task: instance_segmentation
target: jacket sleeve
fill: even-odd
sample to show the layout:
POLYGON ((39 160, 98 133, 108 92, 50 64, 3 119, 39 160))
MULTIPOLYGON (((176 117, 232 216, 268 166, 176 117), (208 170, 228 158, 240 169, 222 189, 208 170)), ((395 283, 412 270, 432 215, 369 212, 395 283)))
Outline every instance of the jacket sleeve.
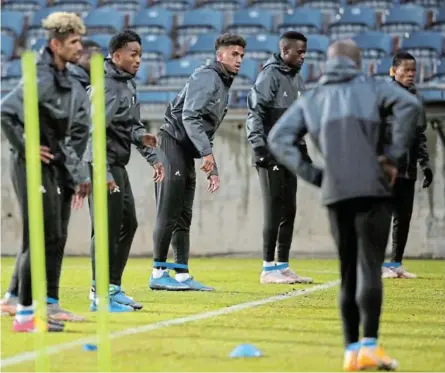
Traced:
POLYGON ((216 84, 217 75, 212 71, 207 72, 202 72, 194 74, 190 79, 188 87, 186 91, 182 114, 182 119, 185 130, 189 138, 201 156, 203 157, 212 153, 211 143, 205 131, 203 123, 203 117, 211 100, 214 99, 216 88, 216 84))
POLYGON ((267 108, 273 100, 278 87, 276 78, 271 74, 263 73, 259 75, 255 84, 251 89, 248 95, 247 102, 248 114, 246 122, 246 126, 247 138, 253 149, 257 154, 263 156, 267 154, 267 140, 264 129, 263 121, 265 118, 267 108))
POLYGON ((113 84, 111 80, 106 80, 105 97, 105 102, 106 124, 107 128, 111 123, 113 119, 118 111, 120 102, 120 98, 119 91, 113 87, 113 84))
MULTIPOLYGON (((420 115, 420 119, 418 127, 418 139, 419 143, 418 156, 418 163, 422 170, 430 167, 429 160, 429 156, 427 144, 427 139, 425 133, 427 126, 427 120, 425 111, 424 106, 420 115)), ((421 105, 423 106, 423 101, 421 105)))
POLYGON ((269 133, 268 140, 269 149, 279 162, 285 166, 290 171, 296 175, 298 175, 306 181, 316 186, 320 187, 322 182, 322 170, 316 167, 309 161, 306 158, 298 145, 303 137, 307 133, 307 129, 300 99, 293 103, 291 107, 284 113, 269 133))
POLYGON ((413 143, 416 133, 417 126, 422 108, 420 103, 416 96, 410 93, 394 84, 387 82, 376 82, 379 108, 387 115, 394 115, 394 121, 391 127, 391 134, 392 141, 385 155, 393 164, 397 166, 401 158, 406 154, 413 143))
POLYGON ((74 117, 66 136, 61 147, 62 151, 65 156, 65 166, 72 178, 75 184, 78 185, 85 182, 90 181, 90 177, 87 163, 83 159, 88 143, 90 135, 90 115, 88 95, 73 90, 72 94, 80 95, 83 94, 81 105, 79 106, 74 114, 74 117))
POLYGON ((147 161, 152 166, 160 162, 157 152, 155 148, 142 146, 137 146, 138 151, 147 161))
MULTIPOLYGON (((24 154, 25 150, 24 125, 25 121, 24 116, 23 87, 23 79, 17 87, 12 90, 1 102, 1 122, 2 130, 13 148, 19 153, 24 154)), ((52 80, 45 76, 39 76, 37 84, 38 84, 38 97, 39 103, 43 103, 51 92, 51 84, 52 80)))

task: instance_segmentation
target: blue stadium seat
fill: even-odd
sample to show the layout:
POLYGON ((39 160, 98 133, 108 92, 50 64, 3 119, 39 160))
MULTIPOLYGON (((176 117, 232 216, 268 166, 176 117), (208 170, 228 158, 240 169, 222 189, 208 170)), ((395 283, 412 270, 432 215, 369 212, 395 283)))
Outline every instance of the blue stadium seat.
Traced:
POLYGON ((443 48, 444 38, 440 32, 424 31, 419 31, 411 33, 409 37, 403 40, 401 45, 401 49, 409 52, 413 54, 416 58, 423 59, 435 59, 439 57, 443 52, 443 48))
POLYGON ((7 65, 5 73, 5 76, 2 76, 2 89, 7 90, 11 90, 17 86, 22 77, 21 59, 15 59, 10 61, 7 65))
POLYGON ((301 68, 299 72, 300 75, 305 83, 306 83, 309 81, 310 77, 310 64, 304 63, 301 68))
POLYGON ((15 44, 15 40, 14 37, 6 33, 2 32, 1 35, 1 54, 2 62, 11 59, 14 53, 15 44))
POLYGON ((307 42, 307 51, 305 55, 305 60, 311 62, 324 62, 326 54, 329 44, 329 38, 324 35, 318 35, 312 34, 307 36, 308 41, 307 42))
POLYGON ((353 2, 355 6, 365 6, 369 7, 373 9, 377 12, 381 12, 386 10, 394 6, 394 0, 354 0, 353 2))
POLYGON ((87 38, 99 44, 101 48, 103 55, 106 56, 108 55, 108 45, 112 37, 112 35, 110 34, 95 34, 90 36, 87 38))
POLYGON ((301 32, 305 34, 318 34, 323 32, 323 21, 322 14, 320 10, 306 7, 294 9, 296 10, 291 13, 285 15, 283 21, 278 27, 278 32, 281 34, 287 31, 295 30, 301 32))
POLYGON ((382 78, 387 80, 391 80, 389 76, 390 69, 392 65, 392 61, 393 57, 391 56, 387 56, 383 58, 376 64, 376 67, 374 75, 374 76, 378 78, 382 78))
POLYGON ((433 79, 435 82, 444 83, 445 83, 445 58, 443 58, 438 64, 436 73, 434 75, 433 79))
POLYGON ((233 16, 233 20, 228 24, 227 31, 239 34, 245 37, 246 36, 256 35, 260 33, 268 33, 272 30, 273 24, 273 17, 271 13, 265 10, 257 9, 250 9, 246 10, 237 11, 233 16))
POLYGON ((115 9, 107 7, 109 8, 98 8, 90 11, 85 19, 85 24, 87 28, 87 34, 92 35, 96 33, 111 33, 113 34, 119 32, 123 28, 124 24, 124 14, 115 9))
POLYGON ((189 43, 189 46, 186 52, 186 57, 191 58, 197 58, 201 60, 204 60, 208 58, 214 58, 215 54, 215 42, 219 35, 218 33, 206 33, 192 38, 189 43))
POLYGON ((389 10, 389 14, 385 17, 381 26, 381 30, 388 33, 393 36, 403 36, 407 33, 410 33, 424 28, 426 21, 426 17, 424 8, 416 5, 401 5, 399 6, 395 6, 389 10))
POLYGON ((154 61, 163 61, 171 58, 173 50, 173 43, 171 39, 166 35, 149 35, 142 37, 142 60, 147 61, 149 60, 154 61))
POLYGON ((263 62, 269 58, 272 53, 278 52, 279 48, 279 36, 275 35, 268 35, 264 34, 262 35, 250 36, 246 38, 247 47, 245 53, 245 57, 251 59, 257 60, 263 62))
POLYGON ((196 0, 152 0, 151 6, 157 6, 170 10, 170 11, 181 12, 193 9, 196 7, 196 0))
POLYGON ((432 102, 438 102, 445 101, 445 91, 440 89, 433 89, 423 88, 425 89, 420 89, 420 93, 425 103, 432 102))
POLYGON ((231 12, 236 11, 243 7, 244 7, 247 2, 247 0, 205 0, 200 2, 200 7, 203 8, 213 9, 215 10, 227 12, 231 12))
POLYGON ((5 32, 13 34, 17 39, 22 33, 25 22, 24 13, 16 11, 1 11, 1 32, 5 32))
POLYGON ((125 12, 135 12, 139 10, 140 6, 139 1, 137 0, 102 0, 100 5, 102 6, 109 7, 125 12))
POLYGON ((378 31, 369 31, 358 34, 353 38, 358 45, 361 50, 362 58, 365 59, 370 59, 374 60, 382 58, 386 55, 391 54, 392 48, 392 38, 388 34, 378 31))
POLYGON ((168 85, 176 86, 185 84, 190 75, 200 66, 204 65, 204 62, 196 59, 183 58, 171 60, 166 63, 165 70, 164 74, 158 79, 157 84, 168 85))
POLYGON ((203 33, 212 32, 219 32, 222 30, 224 21, 224 13, 210 9, 195 9, 183 13, 182 19, 177 27, 178 36, 178 40, 180 44, 187 38, 191 36, 195 36, 203 33))
POLYGON ((51 6, 56 6, 56 7, 65 11, 72 12, 80 13, 84 15, 90 10, 96 8, 98 4, 99 0, 54 0, 51 4, 51 6))
POLYGON ((6 0, 2 1, 2 12, 5 11, 14 11, 27 12, 25 13, 37 11, 39 8, 44 7, 46 6, 48 1, 46 0, 6 0))
POLYGON ((373 9, 368 7, 358 7, 352 6, 348 7, 342 8, 336 18, 329 26, 330 40, 336 40, 346 38, 350 38, 361 32, 373 30, 376 26, 376 15, 373 9))
POLYGON ((413 4, 421 6, 428 10, 432 9, 436 9, 440 6, 443 5, 443 0, 404 0, 405 3, 413 3, 413 4))
POLYGON ((50 14, 55 12, 64 11, 63 9, 56 7, 50 7, 46 8, 43 8, 34 13, 30 19, 27 30, 27 46, 29 47, 33 44, 39 39, 45 38, 46 36, 45 30, 43 29, 41 24, 44 19, 50 14))
POLYGON ((282 13, 283 12, 295 7, 295 1, 289 0, 254 0, 250 2, 249 6, 251 6, 257 8, 265 9, 275 13, 276 12, 282 13))
POLYGON ((168 103, 174 99, 178 92, 173 92, 143 91, 138 91, 138 99, 141 104, 145 104, 156 110, 156 109, 161 110, 165 110, 168 103))
POLYGON ((47 44, 47 40, 45 38, 41 38, 34 41, 30 46, 31 49, 36 52, 39 53, 42 48, 47 44))
POLYGON ((335 15, 338 11, 340 7, 340 6, 344 5, 344 1, 342 0, 303 0, 299 3, 303 6, 308 6, 308 7, 320 9, 323 13, 330 16, 331 17, 335 15))
POLYGON ((259 65, 258 61, 252 60, 253 59, 244 58, 239 72, 234 82, 234 86, 241 85, 252 85, 255 81, 259 71, 259 65))
POLYGON ((150 73, 150 67, 149 65, 145 63, 141 63, 138 71, 135 77, 136 82, 138 86, 145 85, 147 85, 149 82, 151 74, 150 73))
POLYGON ((144 10, 142 10, 136 14, 131 24, 131 28, 140 34, 141 36, 145 34, 168 34, 171 32, 173 24, 173 14, 168 10, 161 8, 151 8, 144 10))
POLYGON ((431 26, 432 30, 440 32, 445 33, 445 7, 440 7, 442 8, 438 8, 436 13, 435 16, 433 24, 431 26))

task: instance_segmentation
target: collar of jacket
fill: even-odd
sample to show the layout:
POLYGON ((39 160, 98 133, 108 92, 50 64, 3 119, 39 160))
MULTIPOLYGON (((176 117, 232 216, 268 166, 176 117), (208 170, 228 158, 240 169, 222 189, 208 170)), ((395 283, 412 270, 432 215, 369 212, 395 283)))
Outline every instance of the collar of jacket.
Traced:
POLYGON ((300 70, 300 67, 292 67, 286 64, 281 57, 279 53, 274 53, 266 62, 263 67, 263 70, 270 67, 275 67, 277 68, 284 73, 287 74, 294 76, 298 74, 300 70))
POLYGON ((405 89, 409 91, 409 92, 413 94, 417 94, 417 89, 415 85, 413 85, 409 87, 407 87, 402 84, 395 79, 395 77, 392 77, 392 81, 400 86, 400 87, 405 89))
POLYGON ((135 75, 131 74, 120 69, 113 63, 111 59, 107 58, 105 60, 105 75, 108 77, 118 80, 128 81, 129 80, 134 79, 135 75))
POLYGON ((222 63, 221 63, 217 61, 213 61, 203 67, 205 69, 212 69, 216 71, 226 86, 229 87, 231 86, 236 76, 236 74, 229 73, 222 63))
POLYGON ((323 74, 319 80, 319 84, 327 84, 343 82, 351 80, 358 76, 363 74, 352 59, 345 57, 336 57, 326 61, 323 74))
POLYGON ((45 66, 52 70, 54 76, 59 86, 67 89, 71 89, 72 83, 69 78, 67 69, 59 70, 56 65, 54 60, 54 56, 52 52, 49 47, 44 47, 41 52, 39 60, 37 64, 38 67, 43 67, 45 66))
POLYGON ((82 66, 73 64, 71 63, 67 63, 67 68, 71 76, 73 77, 77 80, 85 87, 90 85, 90 76, 89 74, 82 66))

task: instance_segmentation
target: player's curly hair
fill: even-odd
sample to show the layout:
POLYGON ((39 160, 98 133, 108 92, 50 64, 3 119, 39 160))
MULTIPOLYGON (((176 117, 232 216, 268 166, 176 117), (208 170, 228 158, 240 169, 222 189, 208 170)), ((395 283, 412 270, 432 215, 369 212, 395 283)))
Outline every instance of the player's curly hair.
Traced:
POLYGON ((66 39, 69 35, 73 34, 84 35, 86 31, 85 25, 82 20, 77 14, 68 12, 54 12, 47 16, 42 22, 42 26, 47 32, 48 39, 56 39, 62 41, 66 39))
POLYGON ((215 44, 215 48, 216 52, 220 47, 234 46, 239 46, 243 48, 247 47, 246 46, 246 42, 244 38, 240 36, 235 34, 226 33, 221 35, 216 39, 215 44))

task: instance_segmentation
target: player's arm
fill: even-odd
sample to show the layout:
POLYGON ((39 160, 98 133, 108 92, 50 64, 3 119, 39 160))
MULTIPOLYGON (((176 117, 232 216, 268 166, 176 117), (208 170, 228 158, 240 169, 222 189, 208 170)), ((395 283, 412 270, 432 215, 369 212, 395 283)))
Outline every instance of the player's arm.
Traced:
POLYGON ((269 149, 279 162, 294 174, 299 176, 308 182, 320 188, 322 180, 322 170, 314 166, 302 153, 299 144, 301 140, 307 133, 307 128, 301 103, 302 100, 297 100, 283 115, 274 126, 270 132, 268 138, 269 149))
POLYGON ((377 86, 377 96, 379 106, 386 115, 394 115, 394 120, 391 127, 392 137, 392 141, 385 155, 388 160, 394 165, 397 166, 400 159, 406 155, 412 145, 416 134, 417 126, 422 109, 421 104, 415 96, 394 84, 386 82, 376 82, 377 86))
POLYGON ((247 102, 248 113, 246 123, 247 138, 253 149, 257 163, 265 161, 269 153, 267 146, 267 138, 265 134, 263 121, 264 121, 267 109, 275 97, 278 87, 277 79, 271 73, 261 73, 258 77, 254 85, 251 89, 248 95, 247 102))
POLYGON ((429 161, 429 156, 427 144, 427 139, 425 134, 427 127, 427 120, 425 110, 423 107, 421 113, 419 117, 420 119, 418 125, 418 139, 419 143, 418 158, 418 163, 422 170, 430 168, 429 161))

